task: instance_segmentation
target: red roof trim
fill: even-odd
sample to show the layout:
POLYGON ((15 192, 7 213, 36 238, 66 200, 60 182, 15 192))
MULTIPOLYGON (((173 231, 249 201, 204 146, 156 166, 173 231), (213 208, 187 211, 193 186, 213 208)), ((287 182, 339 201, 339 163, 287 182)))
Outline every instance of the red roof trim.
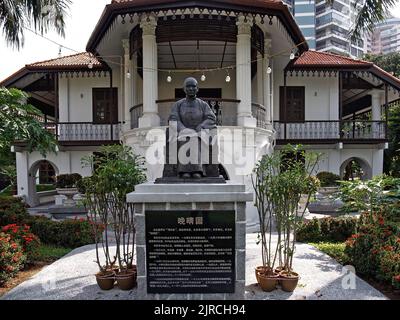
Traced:
POLYGON ((345 71, 363 70, 367 72, 370 72, 383 81, 388 83, 400 91, 400 80, 391 74, 375 65, 371 62, 362 60, 357 60, 331 53, 315 51, 306 51, 299 57, 289 63, 285 69, 285 71, 318 70, 345 71))
POLYGON ((109 71, 108 67, 91 54, 86 52, 76 54, 62 57, 29 64, 19 70, 1 82, 0 81, 0 86, 10 86, 20 79, 28 74, 36 72, 71 72, 88 71, 86 72, 95 71, 109 71), (94 67, 89 70, 88 65, 91 59, 94 67))
POLYGON ((342 67, 372 67, 373 63, 361 60, 357 60, 347 57, 341 56, 336 54, 324 52, 310 50, 304 52, 296 59, 292 61, 288 64, 288 69, 299 69, 317 67, 335 67, 333 68, 342 67))

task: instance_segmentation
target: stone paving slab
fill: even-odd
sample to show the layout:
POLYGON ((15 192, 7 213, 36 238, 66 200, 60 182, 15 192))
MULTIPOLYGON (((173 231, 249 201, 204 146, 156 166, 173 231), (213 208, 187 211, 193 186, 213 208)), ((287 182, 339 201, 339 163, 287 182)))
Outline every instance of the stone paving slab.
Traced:
MULTIPOLYGON (((247 234, 246 241, 246 291, 245 298, 249 300, 364 300, 388 299, 382 294, 357 276, 355 281, 356 288, 344 290, 342 286, 342 266, 333 259, 310 245, 304 244, 297 245, 294 261, 294 268, 301 276, 298 287, 293 293, 288 293, 279 289, 269 293, 263 292, 256 283, 254 268, 261 264, 260 251, 260 246, 256 244, 258 234, 247 234)), ((109 291, 103 291, 98 288, 94 275, 97 271, 97 266, 95 262, 95 245, 89 245, 74 250, 64 257, 45 268, 30 279, 21 284, 2 297, 5 300, 128 300, 136 298, 136 289, 125 291, 115 288, 109 291)))

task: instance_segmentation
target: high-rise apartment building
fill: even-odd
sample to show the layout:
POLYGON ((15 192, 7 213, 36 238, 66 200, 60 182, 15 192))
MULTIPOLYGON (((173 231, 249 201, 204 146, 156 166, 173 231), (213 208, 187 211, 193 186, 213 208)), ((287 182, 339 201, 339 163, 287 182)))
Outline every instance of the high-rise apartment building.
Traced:
POLYGON ((394 52, 400 52, 400 18, 390 17, 385 21, 377 25, 374 29, 374 31, 370 37, 372 42, 368 51, 374 54, 386 54, 394 52))
MULTIPOLYGON (((363 40, 354 41, 350 40, 349 33, 353 26, 357 15, 357 10, 354 6, 355 0, 335 0, 332 4, 328 4, 326 0, 283 0, 291 10, 311 49, 356 57, 361 57, 366 51, 363 40)), ((359 8, 361 4, 356 5, 359 8)))

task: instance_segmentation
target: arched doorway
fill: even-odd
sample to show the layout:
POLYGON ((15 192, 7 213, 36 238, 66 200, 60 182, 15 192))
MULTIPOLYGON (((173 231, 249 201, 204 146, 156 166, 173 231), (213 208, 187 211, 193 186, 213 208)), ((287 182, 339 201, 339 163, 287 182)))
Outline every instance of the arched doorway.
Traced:
POLYGON ((372 178, 372 169, 368 162, 366 160, 356 157, 352 157, 343 162, 340 168, 340 175, 343 180, 354 180, 358 179, 363 180, 367 180, 372 178))
POLYGON ((44 191, 52 188, 55 182, 55 177, 58 175, 59 171, 55 164, 47 160, 41 160, 34 163, 31 167, 29 171, 28 196, 28 204, 33 207, 40 204, 39 198, 37 192, 44 191))

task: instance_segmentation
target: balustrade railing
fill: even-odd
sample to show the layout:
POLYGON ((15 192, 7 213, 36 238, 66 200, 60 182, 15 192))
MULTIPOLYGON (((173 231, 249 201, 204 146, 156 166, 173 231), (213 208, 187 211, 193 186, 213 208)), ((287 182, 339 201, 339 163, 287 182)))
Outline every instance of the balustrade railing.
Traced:
POLYGON ((56 135, 58 141, 62 142, 73 141, 119 141, 120 131, 121 126, 119 123, 115 124, 99 124, 88 122, 59 122, 57 123, 44 123, 43 126, 49 131, 56 135))
POLYGON ((257 121, 257 127, 266 129, 267 128, 266 113, 266 107, 260 104, 254 103, 252 103, 252 115, 257 121))
POLYGON ((386 122, 382 121, 327 121, 321 120, 319 121, 291 122, 284 122, 278 121, 274 122, 274 128, 276 132, 276 136, 277 140, 358 140, 387 140, 387 127, 386 122))

